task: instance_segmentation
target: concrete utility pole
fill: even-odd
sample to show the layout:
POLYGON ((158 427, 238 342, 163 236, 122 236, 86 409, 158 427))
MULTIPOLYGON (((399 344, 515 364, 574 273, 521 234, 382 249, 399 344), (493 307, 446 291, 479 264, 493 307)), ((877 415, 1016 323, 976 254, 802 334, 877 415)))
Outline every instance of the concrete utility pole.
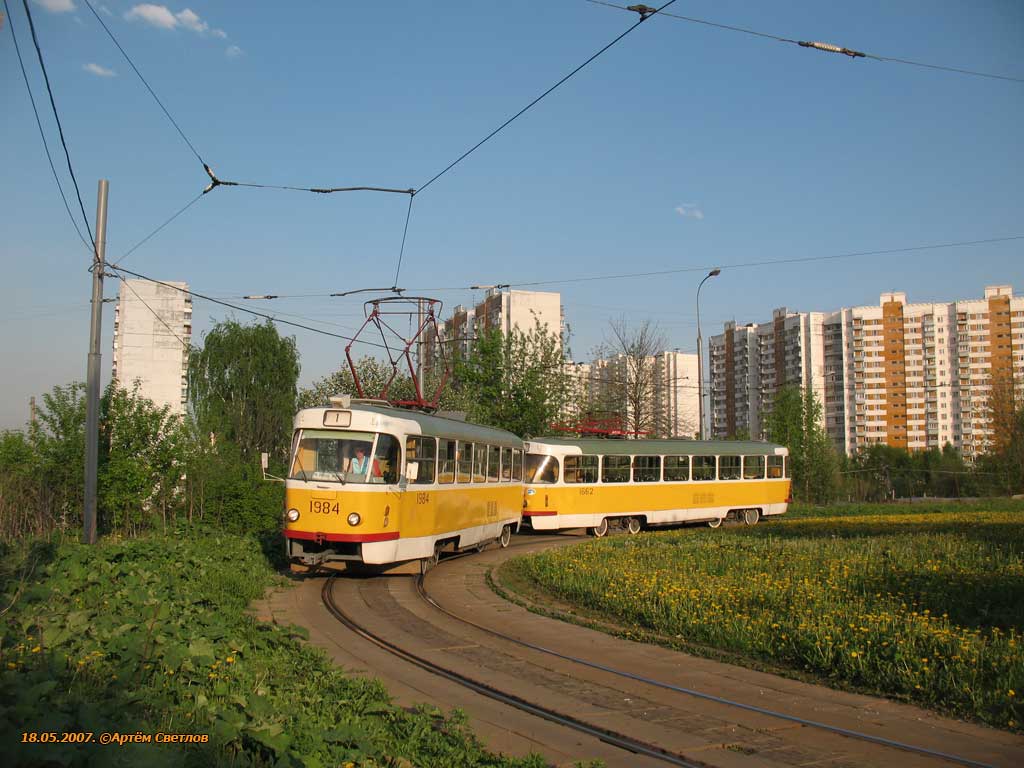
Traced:
POLYGON ((95 250, 92 271, 92 287, 90 341, 87 368, 87 391, 84 506, 83 515, 83 543, 95 545, 97 538, 97 477, 98 455, 98 429, 101 355, 100 350, 103 298, 103 278, 107 211, 108 181, 101 179, 98 183, 95 250))

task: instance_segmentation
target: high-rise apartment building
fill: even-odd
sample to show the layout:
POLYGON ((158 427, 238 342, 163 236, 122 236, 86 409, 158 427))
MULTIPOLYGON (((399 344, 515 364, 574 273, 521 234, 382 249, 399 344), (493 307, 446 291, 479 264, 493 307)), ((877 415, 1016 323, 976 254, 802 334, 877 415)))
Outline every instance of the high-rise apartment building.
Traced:
POLYGON ((126 280, 121 284, 114 322, 112 379, 122 387, 130 390, 138 381, 140 394, 160 406, 168 405, 173 414, 184 414, 187 403, 188 348, 191 335, 192 305, 186 282, 175 282, 163 285, 144 280, 126 280))
MULTIPOLYGON (((484 299, 472 308, 458 304, 440 329, 442 340, 447 346, 446 351, 449 357, 469 354, 476 337, 494 328, 500 329, 506 335, 516 328, 525 333, 532 331, 538 322, 561 340, 563 319, 560 292, 536 292, 493 288, 488 290, 484 299)), ((423 339, 424 369, 431 370, 439 361, 435 339, 423 339)))
POLYGON ((726 326, 725 333, 711 339, 712 434, 721 438, 745 431, 756 437, 763 434, 765 415, 779 386, 793 383, 813 390, 823 407, 823 425, 840 449, 850 453, 876 443, 916 450, 941 447, 950 442, 969 459, 985 451, 994 438, 989 401, 994 387, 1004 387, 1010 394, 1024 382, 1024 298, 1014 297, 1010 286, 986 286, 983 298, 937 303, 908 303, 903 292, 882 293, 878 306, 851 307, 828 313, 790 313, 776 309, 771 325, 726 326), (756 371, 750 366, 755 346, 760 364, 756 371))
POLYGON ((674 351, 665 351, 634 359, 621 354, 584 364, 572 364, 571 370, 580 386, 580 402, 587 406, 576 409, 577 414, 589 408, 598 410, 590 415, 600 419, 610 419, 627 432, 637 431, 652 437, 693 437, 698 431, 698 389, 697 354, 674 351))
POLYGON ((710 385, 710 434, 714 437, 748 436, 758 439, 764 432, 765 419, 779 389, 786 385, 795 384, 804 389, 810 388, 823 400, 825 380, 823 363, 824 353, 822 330, 824 315, 818 312, 805 313, 791 312, 785 307, 774 310, 771 323, 738 326, 732 321, 726 323, 724 333, 709 339, 710 385))

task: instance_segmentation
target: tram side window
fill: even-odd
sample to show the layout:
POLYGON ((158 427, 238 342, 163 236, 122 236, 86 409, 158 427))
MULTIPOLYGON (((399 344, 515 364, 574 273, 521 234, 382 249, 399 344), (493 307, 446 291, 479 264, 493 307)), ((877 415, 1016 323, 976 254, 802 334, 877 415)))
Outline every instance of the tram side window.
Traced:
POLYGON ((599 470, 599 457, 595 455, 583 455, 579 456, 565 456, 564 461, 564 483, 585 483, 590 484, 598 482, 599 470))
POLYGON ((741 476, 741 456, 719 456, 719 480, 738 480, 741 476))
POLYGON ((784 456, 773 455, 767 457, 767 475, 769 479, 781 479, 783 476, 783 472, 784 456))
POLYGON ((658 482, 661 478, 661 456, 637 456, 634 458, 633 471, 633 476, 634 482, 658 482))
POLYGON ((414 484, 430 484, 434 483, 437 452, 437 445, 435 439, 430 437, 411 437, 407 439, 406 452, 407 469, 406 476, 408 477, 413 466, 415 466, 416 478, 409 481, 414 484))
POLYGON ((690 477, 690 456, 666 456, 664 459, 664 480, 672 482, 685 481, 689 481, 690 477))
POLYGON ((501 481, 504 482, 510 481, 512 476, 512 448, 501 448, 501 481))
POLYGON ((757 480, 764 479, 765 475, 765 456, 743 456, 743 479, 748 480, 757 480))
POLYGON ((456 465, 457 465, 457 482, 462 483, 468 483, 472 481, 473 463, 473 444, 461 441, 459 441, 458 446, 456 465))
POLYGON ((370 483, 387 483, 392 484, 398 482, 399 454, 400 456, 399 442, 395 437, 385 434, 379 434, 370 474, 370 483))
POLYGON ((486 481, 487 459, 488 452, 486 445, 478 444, 474 444, 474 460, 473 483, 483 483, 486 481))
POLYGON ((456 441, 442 438, 439 441, 439 466, 438 483, 449 484, 455 481, 457 449, 456 441))
POLYGON ((525 457, 525 472, 526 482, 538 484, 552 484, 558 482, 559 466, 558 458, 550 455, 529 453, 525 457))
POLYGON ((487 478, 488 482, 497 482, 499 479, 500 448, 496 446, 488 446, 488 455, 487 478))
POLYGON ((629 482, 630 478, 630 469, 631 461, 630 456, 611 455, 613 456, 604 456, 602 460, 602 482, 607 483, 618 483, 629 482))
POLYGON ((695 481, 710 481, 716 479, 716 456, 692 456, 692 479, 695 481))
POLYGON ((519 449, 513 449, 512 458, 512 480, 516 482, 521 482, 523 478, 523 452, 519 449))

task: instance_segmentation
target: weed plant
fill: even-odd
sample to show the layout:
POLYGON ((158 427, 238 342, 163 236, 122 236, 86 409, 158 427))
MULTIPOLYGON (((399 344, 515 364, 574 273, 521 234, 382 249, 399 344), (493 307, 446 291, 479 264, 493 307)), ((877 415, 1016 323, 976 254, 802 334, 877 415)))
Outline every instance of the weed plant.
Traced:
POLYGON ((841 514, 808 514, 751 528, 691 529, 607 539, 551 551, 516 561, 516 571, 556 596, 623 623, 681 639, 688 644, 716 648, 824 678, 835 686, 879 692, 1009 729, 1020 729, 1022 710, 1018 694, 1024 687, 1024 657, 1021 653, 1024 601, 1024 513, 1020 504, 1001 512, 931 510, 860 505, 841 514))
POLYGON ((394 705, 379 682, 345 675, 317 651, 301 643, 305 630, 257 622, 245 610, 275 578, 254 540, 224 533, 192 537, 151 537, 88 547, 76 543, 38 544, 27 550, 2 552, 0 660, 0 737, 10 765, 73 765, 397 766, 543 766, 541 758, 509 759, 486 752, 467 729, 465 717, 423 707, 410 711, 394 705), (102 733, 154 734, 208 734, 209 743, 167 746, 148 743, 99 745, 102 733), (23 743, 23 733, 92 733, 97 741, 91 744, 23 743))

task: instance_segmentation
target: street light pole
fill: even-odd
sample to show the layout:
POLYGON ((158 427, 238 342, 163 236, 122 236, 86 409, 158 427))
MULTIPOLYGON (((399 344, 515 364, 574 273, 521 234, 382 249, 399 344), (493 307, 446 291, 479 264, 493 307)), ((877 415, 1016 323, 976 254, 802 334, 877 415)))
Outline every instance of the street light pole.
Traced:
POLYGON ((709 272, 699 284, 696 295, 697 337, 698 365, 698 387, 699 439, 703 440, 705 436, 704 417, 704 402, 703 383, 704 379, 703 370, 703 361, 702 339, 700 323, 699 298, 701 288, 707 280, 720 274, 721 270, 716 268, 709 272))

